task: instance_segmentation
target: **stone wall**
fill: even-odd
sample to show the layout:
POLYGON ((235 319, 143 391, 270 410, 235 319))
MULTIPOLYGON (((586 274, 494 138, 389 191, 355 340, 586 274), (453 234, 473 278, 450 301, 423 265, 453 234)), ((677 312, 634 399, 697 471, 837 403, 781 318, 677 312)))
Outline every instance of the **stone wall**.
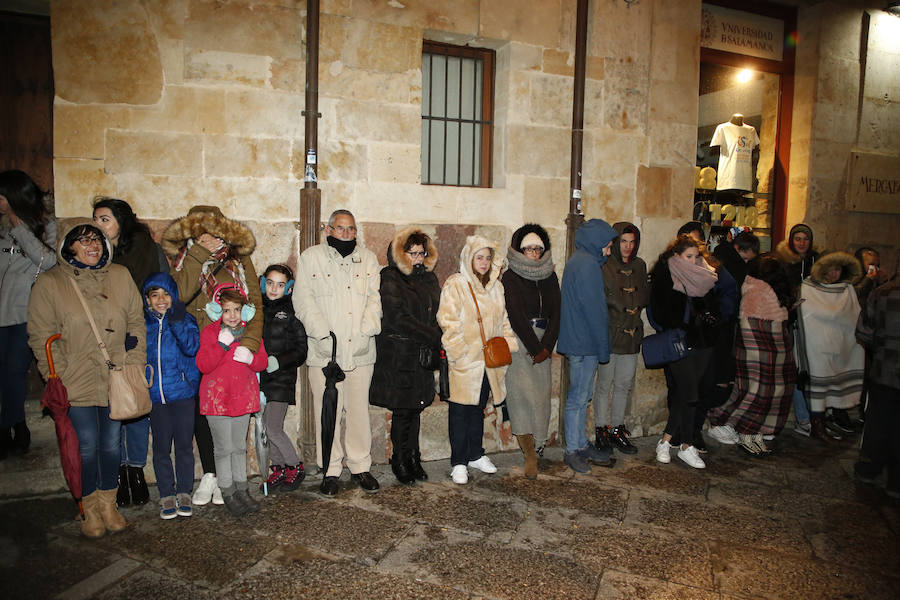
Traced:
MULTIPOLYGON (((323 216, 340 207, 352 209, 361 225, 361 240, 381 257, 395 229, 413 221, 435 236, 442 258, 437 269, 441 280, 454 271, 465 236, 476 232, 506 242, 515 227, 532 220, 550 230, 561 272, 568 200, 576 3, 566 0, 463 0, 440 3, 429 1, 323 0, 321 17, 319 170, 323 216), (494 187, 488 190, 420 185, 421 45, 423 38, 486 47, 497 50, 494 187)), ((123 197, 157 231, 195 204, 217 204, 228 216, 248 222, 258 237, 257 268, 275 261, 296 262, 300 191, 304 169, 303 120, 305 2, 294 0, 219 0, 99 1, 56 0, 52 5, 53 51, 57 93, 54 116, 56 200, 59 217, 87 216, 94 194, 123 197)), ((584 206, 588 217, 634 221, 644 232, 642 252, 650 264, 677 227, 691 215, 696 135, 700 2, 596 0, 591 3, 585 107, 584 206)), ((661 373, 640 371, 628 422, 637 434, 660 430, 665 414, 661 373)), ((448 455, 445 406, 426 410, 422 447, 428 459, 448 455)), ((487 418, 486 448, 511 448, 514 443, 493 412, 487 418)), ((385 460, 385 413, 372 409, 376 460, 385 460)), ((560 359, 553 359, 558 380, 560 359)))
POLYGON ((897 230, 900 226, 900 215, 854 212, 846 209, 851 152, 856 150, 899 156, 900 109, 896 101, 900 93, 897 64, 900 59, 900 19, 882 11, 884 3, 829 1, 800 9, 798 18, 801 43, 797 53, 797 74, 793 121, 787 227, 803 220, 814 229, 816 246, 831 250, 853 250, 862 245, 870 245, 882 251, 882 266, 892 271, 897 267, 897 230), (863 17, 869 15, 868 26, 863 17))

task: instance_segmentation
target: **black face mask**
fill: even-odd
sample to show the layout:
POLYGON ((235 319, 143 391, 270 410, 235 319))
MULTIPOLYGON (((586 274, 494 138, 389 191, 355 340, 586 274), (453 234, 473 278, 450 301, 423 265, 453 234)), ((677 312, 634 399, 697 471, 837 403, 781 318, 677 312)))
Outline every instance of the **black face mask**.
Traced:
POLYGON ((356 246, 356 239, 347 241, 341 240, 332 236, 328 236, 327 241, 328 245, 336 249, 342 257, 346 257, 354 251, 356 246))

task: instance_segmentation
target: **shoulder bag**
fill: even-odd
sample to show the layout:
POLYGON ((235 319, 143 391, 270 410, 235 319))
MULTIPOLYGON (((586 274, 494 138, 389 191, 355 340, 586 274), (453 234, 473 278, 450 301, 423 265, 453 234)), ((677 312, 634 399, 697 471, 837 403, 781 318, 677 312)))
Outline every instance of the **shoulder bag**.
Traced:
POLYGON ((153 365, 124 365, 122 368, 113 363, 101 338, 89 308, 75 281, 69 279, 82 305, 103 356, 109 369, 109 404, 110 418, 114 420, 127 420, 141 417, 149 413, 152 408, 152 403, 149 393, 153 377, 153 365), (145 377, 148 366, 151 372, 149 380, 145 377))
MULTIPOLYGON (((689 351, 686 341, 686 332, 683 328, 664 329, 642 339, 641 352, 646 368, 659 368, 684 358, 689 351)), ((689 317, 690 297, 688 297, 685 309, 685 320, 689 317)), ((653 326, 657 327, 652 315, 648 309, 648 318, 653 326)))
POLYGON ((468 283, 469 289, 475 303, 477 313, 480 332, 483 345, 484 360, 486 368, 495 368, 505 366, 511 364, 511 356, 508 344, 505 338, 499 336, 486 339, 484 331, 482 318, 474 292, 470 282, 468 283))

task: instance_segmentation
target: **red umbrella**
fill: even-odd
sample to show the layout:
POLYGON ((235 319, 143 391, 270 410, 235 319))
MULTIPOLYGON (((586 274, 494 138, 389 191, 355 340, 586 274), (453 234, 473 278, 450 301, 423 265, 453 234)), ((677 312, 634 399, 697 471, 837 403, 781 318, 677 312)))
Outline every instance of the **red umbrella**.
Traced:
POLYGON ((60 452, 60 456, 63 473, 72 494, 77 503, 82 519, 84 514, 81 496, 82 483, 81 474, 81 459, 78 439, 73 426, 67 414, 70 406, 68 399, 67 391, 55 370, 51 349, 52 343, 63 336, 56 334, 45 341, 45 349, 49 366, 49 374, 47 384, 40 403, 48 409, 55 424, 60 452))

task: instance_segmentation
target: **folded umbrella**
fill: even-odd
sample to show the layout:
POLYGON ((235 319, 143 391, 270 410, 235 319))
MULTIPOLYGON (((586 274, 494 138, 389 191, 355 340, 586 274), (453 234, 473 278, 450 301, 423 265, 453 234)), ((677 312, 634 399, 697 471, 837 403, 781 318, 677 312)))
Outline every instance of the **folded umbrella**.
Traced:
POLYGON ((321 462, 323 477, 327 475, 328 467, 330 463, 331 449, 334 440, 337 421, 337 410, 338 392, 335 385, 345 379, 345 374, 336 361, 336 351, 337 341, 334 332, 329 332, 332 339, 332 354, 330 362, 321 369, 326 378, 323 396, 321 418, 321 447, 322 451, 321 462))
POLYGON ((266 405, 266 395, 261 391, 260 394, 260 410, 255 415, 255 446, 257 455, 258 467, 263 481, 261 485, 264 495, 268 496, 267 471, 269 456, 268 439, 264 416, 266 405))

